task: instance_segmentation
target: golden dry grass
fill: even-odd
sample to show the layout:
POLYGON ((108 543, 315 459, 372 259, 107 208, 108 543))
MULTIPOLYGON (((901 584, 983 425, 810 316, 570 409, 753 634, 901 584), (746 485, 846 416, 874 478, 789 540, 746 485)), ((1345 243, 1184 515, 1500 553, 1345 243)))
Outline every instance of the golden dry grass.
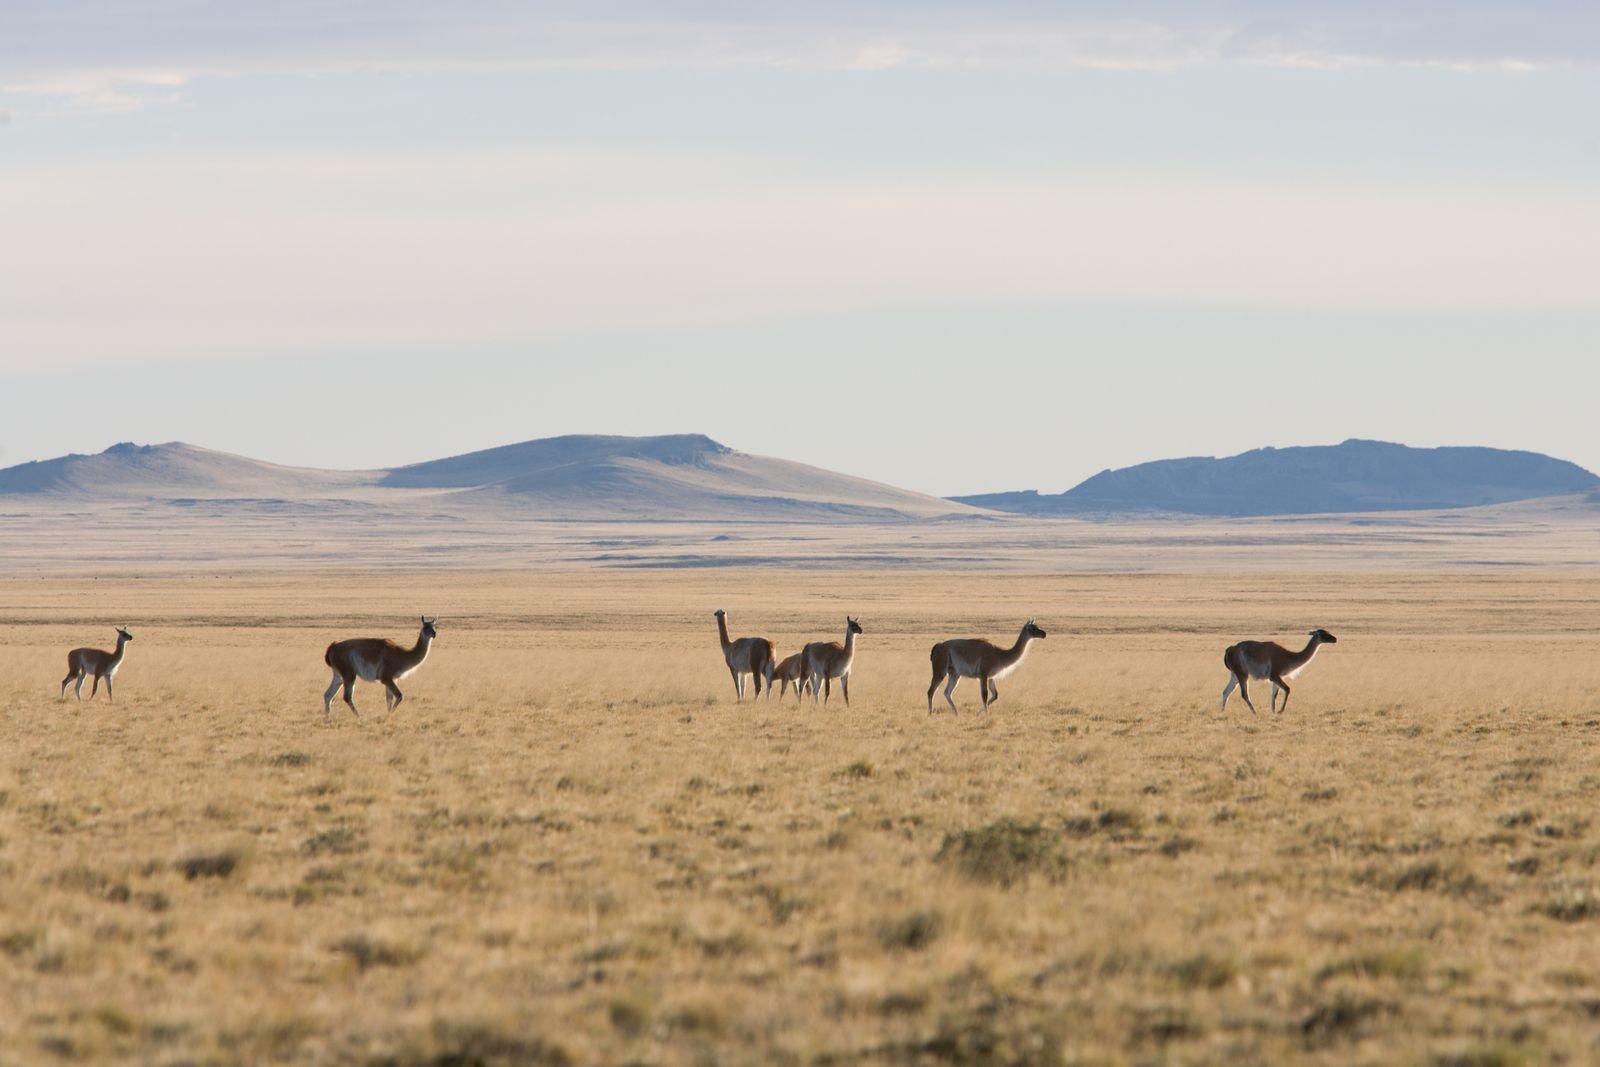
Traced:
POLYGON ((1600 701, 1596 691, 1600 575, 1535 571, 1288 577, 817 573, 396 573, 345 578, 0 578, 9 620, 0 642, 0 1061, 12 1062, 607 1063, 1507 1063, 1588 1062, 1600 1007, 1600 828, 1592 827, 1600 701), (766 632, 785 652, 863 619, 852 707, 734 703, 710 611, 721 605, 736 633, 766 632), (373 684, 356 690, 367 719, 321 724, 322 650, 331 638, 381 633, 409 640, 421 611, 440 614, 440 642, 391 716, 373 684), (1242 636, 1292 638, 1314 624, 1341 636, 1300 679, 1288 714, 1217 713, 1223 645, 1242 636), (970 680, 957 691, 964 714, 926 716, 927 648, 939 636, 1009 638, 1030 614, 1051 632, 983 718, 970 680), (135 632, 114 705, 55 700, 67 647, 107 641, 115 622, 135 632))

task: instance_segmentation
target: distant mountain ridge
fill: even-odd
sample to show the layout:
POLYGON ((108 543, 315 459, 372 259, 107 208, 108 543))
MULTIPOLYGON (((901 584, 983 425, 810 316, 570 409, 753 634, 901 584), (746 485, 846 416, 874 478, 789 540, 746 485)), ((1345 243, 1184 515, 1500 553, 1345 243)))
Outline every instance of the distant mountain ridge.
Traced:
POLYGON ((432 508, 451 504, 561 519, 787 519, 892 520, 981 514, 963 504, 789 461, 740 453, 698 433, 649 437, 578 435, 540 439, 399 467, 366 471, 334 471, 282 466, 178 442, 156 445, 117 444, 96 455, 71 455, 0 469, 0 495, 25 494, 112 500, 260 502, 274 500, 313 502, 359 499, 368 503, 424 502, 432 508))
POLYGON ((1226 458, 1196 457, 1156 461, 1099 473, 1062 494, 1046 495, 1031 491, 959 496, 952 500, 991 510, 1037 516, 1106 513, 1172 513, 1219 517, 1235 517, 1459 508, 1501 503, 1596 489, 1600 478, 1576 464, 1531 452, 1478 447, 1417 448, 1386 442, 1352 439, 1338 445, 1258 449, 1226 458))
POLYGON ((1600 503, 1600 477, 1574 464, 1532 452, 1469 447, 1423 449, 1356 439, 1331 446, 1264 448, 1225 458, 1196 457, 1158 461, 1099 473, 1063 494, 1045 495, 1033 491, 965 496, 946 500, 790 461, 739 452, 699 433, 643 437, 576 435, 538 439, 393 468, 341 471, 283 466, 177 442, 155 445, 117 444, 95 455, 74 454, 0 469, 0 498, 27 496, 94 502, 128 501, 239 508, 293 503, 296 508, 369 507, 493 511, 507 516, 605 520, 686 519, 699 520, 860 521, 989 516, 999 512, 1041 517, 1131 513, 1234 517, 1463 508, 1582 492, 1600 503))

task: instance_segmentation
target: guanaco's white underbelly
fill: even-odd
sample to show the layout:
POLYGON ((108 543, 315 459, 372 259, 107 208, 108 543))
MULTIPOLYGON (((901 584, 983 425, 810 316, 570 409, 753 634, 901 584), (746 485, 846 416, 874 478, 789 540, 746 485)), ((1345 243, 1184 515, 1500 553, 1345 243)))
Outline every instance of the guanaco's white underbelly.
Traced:
MULTIPOLYGON (((978 677, 981 672, 978 661, 965 655, 958 649, 954 649, 949 660, 958 675, 965 677, 978 677)), ((1026 648, 1023 655, 1010 665, 994 671, 990 675, 991 680, 1002 680, 1019 667, 1026 654, 1026 648)))
POLYGON ((853 664, 853 657, 830 667, 824 667, 822 672, 831 677, 840 677, 850 672, 853 664))

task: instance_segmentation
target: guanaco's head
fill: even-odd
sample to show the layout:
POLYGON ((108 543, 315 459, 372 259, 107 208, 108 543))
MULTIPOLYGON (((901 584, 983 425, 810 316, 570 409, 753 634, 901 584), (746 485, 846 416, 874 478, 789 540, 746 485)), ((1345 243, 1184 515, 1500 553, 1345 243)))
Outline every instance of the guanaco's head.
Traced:
POLYGON ((119 636, 119 640, 124 641, 133 641, 133 635, 124 627, 119 626, 115 628, 119 636))
POLYGON ((1024 626, 1024 635, 1030 638, 1042 639, 1047 636, 1046 631, 1036 625, 1033 619, 1029 619, 1024 626))
POLYGON ((1318 628, 1309 631, 1309 636, 1322 643, 1337 644, 1337 638, 1329 632, 1322 628, 1318 628))
POLYGON ((853 634, 860 634, 865 633, 857 620, 847 616, 847 632, 853 634))
POLYGON ((424 636, 431 640, 437 637, 437 632, 435 628, 437 617, 431 618, 422 615, 421 620, 421 631, 424 636))
POLYGON ((725 618, 726 614, 724 609, 718 608, 713 614, 718 620, 725 618))

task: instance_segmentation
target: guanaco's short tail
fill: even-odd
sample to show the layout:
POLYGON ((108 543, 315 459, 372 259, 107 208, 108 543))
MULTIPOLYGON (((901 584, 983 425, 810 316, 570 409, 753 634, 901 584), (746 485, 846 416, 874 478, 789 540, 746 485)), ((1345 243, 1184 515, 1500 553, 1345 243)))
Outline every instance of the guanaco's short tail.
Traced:
POLYGON ((1226 668, 1232 673, 1236 674, 1240 673, 1235 662, 1236 646, 1228 646, 1223 653, 1223 661, 1226 668))
POLYGON ((333 666, 331 656, 336 643, 330 643, 325 653, 325 664, 331 667, 333 666))
POLYGON ((930 660, 932 668, 932 678, 927 694, 929 714, 932 714, 932 703, 933 695, 941 681, 945 680, 949 669, 949 657, 944 642, 938 642, 933 645, 930 651, 930 660))

